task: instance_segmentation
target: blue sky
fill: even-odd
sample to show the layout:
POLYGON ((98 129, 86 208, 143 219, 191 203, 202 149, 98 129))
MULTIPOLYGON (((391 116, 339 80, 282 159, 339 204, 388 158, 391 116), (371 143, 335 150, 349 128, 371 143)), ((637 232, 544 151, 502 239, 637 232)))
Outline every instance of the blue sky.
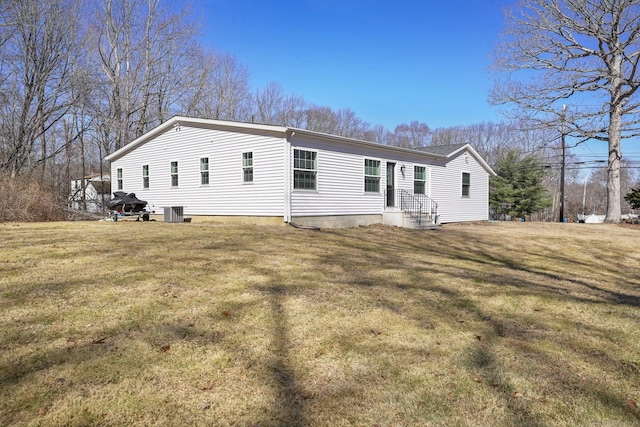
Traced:
POLYGON ((490 63, 490 55, 503 25, 503 7, 513 1, 499 0, 453 0, 443 1, 421 0, 371 1, 341 0, 213 0, 194 3, 194 12, 203 14, 203 44, 216 50, 233 54, 249 69, 253 88, 263 87, 270 81, 277 81, 286 92, 302 96, 309 102, 338 109, 350 108, 362 119, 373 125, 381 124, 391 130, 398 124, 418 120, 434 128, 500 120, 495 110, 486 102, 491 83, 487 67, 490 63))
MULTIPOLYGON (((473 124, 485 121, 500 121, 499 109, 486 102, 493 82, 488 67, 491 63, 491 55, 504 25, 504 8, 513 5, 515 0, 210 0, 194 0, 192 11, 203 19, 202 44, 215 50, 235 55, 250 71, 252 88, 263 88, 271 81, 278 82, 287 94, 302 96, 309 102, 335 109, 350 108, 362 119, 372 125, 381 124, 391 131, 399 124, 419 120, 434 128, 473 124)), ((607 158, 607 143, 592 141, 571 151, 587 160, 607 158)), ((636 158, 639 153, 628 153, 636 158)))

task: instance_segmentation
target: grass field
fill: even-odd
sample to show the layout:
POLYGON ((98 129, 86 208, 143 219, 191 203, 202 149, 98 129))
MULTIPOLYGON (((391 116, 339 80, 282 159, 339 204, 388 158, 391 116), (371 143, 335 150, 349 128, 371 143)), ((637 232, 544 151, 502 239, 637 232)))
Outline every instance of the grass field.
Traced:
POLYGON ((501 223, 447 225, 436 231, 416 231, 378 226, 357 229, 312 231, 281 227, 227 226, 214 224, 116 223, 64 223, 0 224, 0 425, 77 426, 159 425, 312 426, 640 426, 640 231, 612 225, 501 223))

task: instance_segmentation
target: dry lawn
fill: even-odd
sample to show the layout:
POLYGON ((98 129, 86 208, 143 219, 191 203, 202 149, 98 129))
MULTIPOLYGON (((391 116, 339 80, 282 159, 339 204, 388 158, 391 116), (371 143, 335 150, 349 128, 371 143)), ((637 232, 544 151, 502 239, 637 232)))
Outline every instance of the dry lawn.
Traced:
POLYGON ((640 426, 640 230, 608 225, 511 223, 447 225, 436 231, 416 231, 378 226, 358 229, 310 231, 283 227, 226 226, 214 224, 114 223, 64 223, 0 224, 0 425, 77 426, 157 425, 316 426, 640 426))

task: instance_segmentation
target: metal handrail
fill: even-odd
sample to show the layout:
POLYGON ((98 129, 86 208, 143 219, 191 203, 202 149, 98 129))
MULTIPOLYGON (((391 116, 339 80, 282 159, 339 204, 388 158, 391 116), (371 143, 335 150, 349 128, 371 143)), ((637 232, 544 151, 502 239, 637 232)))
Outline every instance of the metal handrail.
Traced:
MULTIPOLYGON (((438 210, 438 203, 427 195, 411 193, 407 190, 399 189, 396 192, 394 203, 398 207, 406 214, 420 225, 421 225, 423 215, 428 215, 434 218, 437 216, 438 210), (399 206, 397 205, 397 201, 399 201, 399 206)), ((385 191, 385 202, 387 199, 385 191)), ((385 208, 388 208, 385 203, 385 208)))
POLYGON ((418 199, 421 203, 428 208, 422 212, 431 215, 437 215, 438 209, 438 205, 436 201, 432 199, 428 196, 424 194, 412 194, 412 196, 418 199))
POLYGON ((400 207, 402 211, 409 215, 409 217, 416 221, 418 225, 421 225, 422 218, 423 206, 422 202, 407 191, 405 190, 399 190, 400 202, 400 207))

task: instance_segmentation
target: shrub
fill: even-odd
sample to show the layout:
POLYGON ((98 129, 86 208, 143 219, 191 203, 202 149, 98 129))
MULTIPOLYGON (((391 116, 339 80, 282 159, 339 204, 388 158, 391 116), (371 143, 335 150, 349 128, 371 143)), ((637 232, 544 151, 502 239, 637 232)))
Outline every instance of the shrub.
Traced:
POLYGON ((49 189, 44 188, 41 184, 21 177, 16 178, 0 177, 0 222, 7 221, 35 222, 40 221, 54 221, 65 220, 66 208, 66 201, 60 195, 49 189))

